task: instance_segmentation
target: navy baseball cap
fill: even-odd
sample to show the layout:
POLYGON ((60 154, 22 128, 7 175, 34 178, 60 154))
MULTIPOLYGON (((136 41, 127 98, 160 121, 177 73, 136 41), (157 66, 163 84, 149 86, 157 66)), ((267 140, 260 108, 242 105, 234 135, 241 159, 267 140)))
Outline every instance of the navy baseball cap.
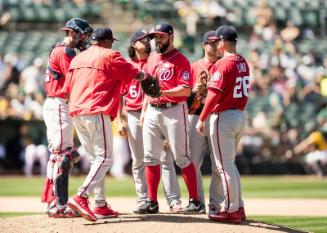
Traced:
POLYGON ((238 36, 237 35, 236 29, 234 27, 226 25, 222 25, 224 26, 220 26, 216 31, 216 35, 218 38, 219 39, 223 39, 227 41, 237 41, 238 36))
POLYGON ((218 37, 216 35, 216 31, 209 31, 205 33, 202 40, 202 43, 208 43, 213 42, 218 40, 218 37))
POLYGON ((173 27, 170 24, 166 23, 161 23, 163 24, 158 24, 150 30, 149 36, 152 38, 154 37, 154 34, 166 34, 170 35, 174 33, 173 31, 173 27))
POLYGON ((130 41, 131 43, 132 44, 141 39, 147 36, 148 36, 148 32, 144 29, 141 29, 137 31, 132 34, 131 37, 130 41))
POLYGON ((79 18, 72 18, 66 22, 65 27, 64 27, 59 30, 65 30, 63 31, 72 30, 74 31, 82 34, 86 33, 90 33, 90 35, 93 31, 92 26, 91 28, 89 24, 86 20, 79 18))
POLYGON ((113 37, 113 34, 111 29, 106 27, 102 28, 99 28, 95 29, 91 37, 91 39, 96 41, 101 40, 107 40, 105 39, 112 40, 117 40, 117 39, 113 37))

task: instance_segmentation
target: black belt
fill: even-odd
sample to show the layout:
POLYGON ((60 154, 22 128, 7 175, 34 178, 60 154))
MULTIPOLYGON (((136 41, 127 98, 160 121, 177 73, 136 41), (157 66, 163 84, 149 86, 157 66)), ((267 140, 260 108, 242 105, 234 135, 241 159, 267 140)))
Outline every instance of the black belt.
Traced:
POLYGON ((169 103, 157 104, 150 103, 151 106, 155 108, 160 109, 160 110, 170 108, 178 105, 178 103, 171 102, 167 102, 169 103))

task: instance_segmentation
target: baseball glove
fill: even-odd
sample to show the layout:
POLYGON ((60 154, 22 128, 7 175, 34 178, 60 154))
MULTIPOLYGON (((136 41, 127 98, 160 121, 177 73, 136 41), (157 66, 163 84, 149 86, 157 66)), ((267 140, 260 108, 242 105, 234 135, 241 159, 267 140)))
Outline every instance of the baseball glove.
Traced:
POLYGON ((160 84, 159 86, 159 81, 158 79, 151 76, 152 75, 147 75, 147 77, 143 80, 141 82, 141 86, 145 94, 153 98, 157 98, 161 95, 160 84))

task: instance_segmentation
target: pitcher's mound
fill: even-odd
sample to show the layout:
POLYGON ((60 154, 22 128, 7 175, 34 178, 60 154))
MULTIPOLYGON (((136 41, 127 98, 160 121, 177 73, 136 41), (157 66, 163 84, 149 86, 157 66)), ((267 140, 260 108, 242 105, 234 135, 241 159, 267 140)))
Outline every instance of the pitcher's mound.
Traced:
POLYGON ((198 233, 218 233, 233 232, 241 233, 272 232, 302 232, 280 226, 272 225, 250 220, 244 221, 239 225, 217 223, 209 220, 206 215, 192 215, 170 214, 146 215, 123 214, 114 219, 99 220, 95 223, 89 222, 82 218, 58 219, 50 218, 45 215, 39 215, 5 218, 0 218, 0 232, 21 233, 19 232, 30 233, 62 233, 87 233, 100 232, 131 233, 198 233))

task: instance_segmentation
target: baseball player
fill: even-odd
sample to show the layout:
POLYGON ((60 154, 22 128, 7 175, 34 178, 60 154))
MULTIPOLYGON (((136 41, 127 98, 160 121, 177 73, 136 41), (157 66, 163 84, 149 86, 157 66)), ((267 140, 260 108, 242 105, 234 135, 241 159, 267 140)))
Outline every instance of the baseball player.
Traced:
POLYGON ((47 98, 46 98, 43 109, 43 116, 47 129, 47 136, 49 144, 50 156, 47 167, 47 177, 42 195, 42 202, 51 203, 48 213, 49 217, 72 217, 76 215, 66 206, 68 198, 68 176, 73 164, 78 161, 78 154, 73 145, 73 126, 72 119, 69 114, 69 105, 65 94, 63 91, 63 87, 70 63, 76 54, 75 49, 84 50, 92 30, 87 21, 78 18, 74 18, 67 21, 65 27, 61 29, 65 31, 66 35, 63 41, 54 47, 49 56, 46 79, 45 81, 47 98))
POLYGON ((210 82, 208 86, 208 92, 205 104, 196 127, 197 131, 203 134, 205 130, 205 122, 211 112, 210 121, 210 136, 212 149, 215 159, 215 163, 220 174, 224 189, 225 205, 225 210, 217 213, 209 214, 209 218, 214 221, 223 222, 240 223, 245 217, 243 206, 243 201, 241 195, 240 175, 235 164, 236 149, 245 127, 246 119, 244 111, 248 98, 249 85, 250 81, 249 71, 249 67, 245 59, 240 55, 236 53, 237 32, 234 27, 224 25, 217 29, 216 34, 218 38, 217 49, 222 58, 215 63, 210 72, 211 76, 210 82))
MULTIPOLYGON (((147 103, 144 99, 144 94, 140 86, 140 82, 136 80, 131 80, 133 81, 122 86, 122 92, 125 96, 124 101, 128 125, 128 138, 131 151, 133 164, 132 166, 132 170, 135 186, 138 197, 138 201, 137 209, 133 212, 140 213, 140 208, 145 205, 147 199, 148 199, 145 175, 144 150, 143 147, 142 131, 143 115, 147 103), (144 109, 142 112, 141 110, 144 103, 144 109)), ((163 180, 164 188, 167 199, 171 212, 177 212, 181 210, 180 191, 177 179, 172 154, 165 156, 165 151, 163 151, 161 156, 162 160, 161 175, 163 180)), ((146 70, 146 63, 151 51, 150 41, 146 30, 142 29, 133 33, 131 37, 131 44, 128 49, 129 55, 133 64, 143 70, 146 70)), ((118 121, 122 132, 125 132, 121 118, 118 116, 118 121)))
POLYGON ((157 192, 160 179, 160 155, 163 149, 164 141, 163 136, 168 140, 175 160, 177 165, 181 168, 183 176, 189 192, 189 205, 182 211, 189 212, 198 212, 201 208, 201 203, 198 199, 195 167, 191 161, 190 157, 189 142, 189 128, 187 118, 187 107, 186 100, 190 93, 193 82, 191 78, 189 61, 183 56, 181 52, 174 48, 173 41, 174 37, 173 28, 170 24, 163 23, 155 26, 150 34, 155 40, 157 51, 156 53, 152 53, 148 59, 148 72, 154 77, 158 78, 161 90, 161 95, 157 98, 150 98, 148 102, 148 106, 145 113, 143 128, 143 137, 146 168, 146 177, 149 199, 145 205, 140 208, 140 213, 159 213, 159 208, 157 198, 157 192))
POLYGON ((309 136, 302 140, 299 144, 294 147, 294 153, 296 154, 303 153, 303 152, 307 153, 304 158, 305 163, 313 170, 315 174, 321 177, 325 174, 323 169, 327 164, 327 132, 323 131, 319 131, 317 130, 309 134, 309 136))
POLYGON ((77 55, 71 63, 65 84, 64 89, 66 93, 70 93, 70 110, 79 140, 86 151, 91 163, 90 171, 82 185, 74 196, 68 200, 68 204, 72 209, 77 211, 86 219, 90 221, 95 221, 99 218, 110 218, 117 217, 119 213, 115 211, 107 204, 105 196, 105 176, 109 169, 112 163, 112 131, 111 122, 116 116, 118 110, 120 95, 120 88, 121 82, 129 82, 134 78, 142 81, 146 77, 145 73, 126 61, 119 52, 111 49, 115 39, 110 28, 97 28, 92 35, 93 42, 90 48, 77 55), (89 195, 93 192, 95 196, 95 208, 91 210, 88 203, 89 195))
POLYGON ((202 47, 204 51, 204 57, 191 64, 191 70, 194 86, 191 94, 188 98, 189 113, 188 117, 190 128, 190 148, 192 161, 196 168, 197 176, 197 183, 199 199, 202 204, 202 208, 201 212, 205 213, 205 202, 202 178, 201 169, 203 161, 205 155, 210 154, 212 165, 212 176, 209 193, 209 214, 218 212, 220 209, 220 205, 223 201, 223 190, 222 185, 218 171, 214 165, 214 159, 210 146, 209 125, 207 119, 207 128, 205 136, 197 132, 195 127, 201 113, 207 92, 207 83, 209 80, 209 71, 218 59, 218 55, 216 47, 217 38, 215 31, 209 31, 204 34, 202 41, 202 47))

